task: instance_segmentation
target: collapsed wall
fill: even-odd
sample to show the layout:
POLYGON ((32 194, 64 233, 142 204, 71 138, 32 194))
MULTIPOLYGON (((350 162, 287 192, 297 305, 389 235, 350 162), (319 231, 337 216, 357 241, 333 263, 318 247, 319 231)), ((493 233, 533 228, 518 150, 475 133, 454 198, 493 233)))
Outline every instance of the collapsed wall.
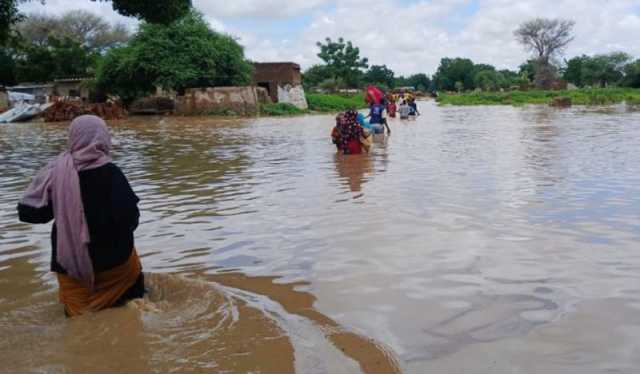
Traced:
POLYGON ((223 115, 238 115, 249 116, 258 114, 260 105, 268 102, 268 96, 265 89, 259 87, 249 86, 243 87, 221 87, 193 88, 185 90, 185 94, 176 98, 175 109, 175 113, 179 115, 214 115, 218 114, 223 115))

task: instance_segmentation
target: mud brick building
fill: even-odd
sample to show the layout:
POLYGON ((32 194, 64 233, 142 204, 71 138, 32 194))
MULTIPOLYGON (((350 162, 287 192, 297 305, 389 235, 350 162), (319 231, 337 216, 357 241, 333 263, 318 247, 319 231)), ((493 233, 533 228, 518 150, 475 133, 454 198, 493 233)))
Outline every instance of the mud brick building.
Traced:
POLYGON ((268 63, 254 63, 254 75, 253 80, 255 85, 266 89, 272 102, 277 103, 289 103, 301 109, 306 109, 308 107, 302 83, 301 69, 298 64, 290 62, 272 62, 268 63))

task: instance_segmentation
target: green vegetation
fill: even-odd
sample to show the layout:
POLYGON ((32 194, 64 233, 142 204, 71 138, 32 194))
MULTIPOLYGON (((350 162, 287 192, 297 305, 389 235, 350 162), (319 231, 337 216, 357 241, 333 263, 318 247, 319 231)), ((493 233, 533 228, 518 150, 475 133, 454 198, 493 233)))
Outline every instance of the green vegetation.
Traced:
POLYGON ((321 112, 338 112, 354 108, 361 108, 365 106, 363 94, 360 94, 349 96, 326 94, 307 94, 306 97, 310 111, 321 112))
POLYGON ((627 88, 604 88, 600 89, 563 90, 557 91, 523 91, 501 92, 476 92, 461 94, 441 94, 437 100, 442 105, 511 105, 540 104, 549 104, 556 97, 569 97, 574 105, 604 105, 618 103, 626 101, 632 103, 636 103, 640 102, 640 90, 627 88))
POLYGON ((251 81, 252 65, 245 59, 243 48, 230 36, 218 33, 210 29, 208 24, 200 13, 193 11, 186 16, 168 25, 144 23, 126 46, 111 49, 102 60, 97 73, 98 86, 107 93, 118 95, 126 103, 155 92, 156 87, 180 93, 185 89, 191 87, 236 86, 246 85, 251 81))
POLYGON ((260 110, 261 114, 268 116, 280 116, 295 115, 307 113, 307 111, 300 109, 293 105, 288 103, 270 103, 261 105, 260 110))

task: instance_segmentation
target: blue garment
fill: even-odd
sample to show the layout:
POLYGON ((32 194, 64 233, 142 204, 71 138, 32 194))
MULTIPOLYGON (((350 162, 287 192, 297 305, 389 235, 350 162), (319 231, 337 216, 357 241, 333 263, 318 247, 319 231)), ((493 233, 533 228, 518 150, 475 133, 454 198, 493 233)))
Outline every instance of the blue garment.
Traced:
POLYGON ((384 105, 380 104, 373 104, 370 109, 370 123, 373 124, 382 124, 383 122, 383 113, 385 109, 384 105))
POLYGON ((362 127, 369 130, 372 128, 370 122, 366 120, 364 115, 362 113, 358 113, 357 117, 357 121, 361 126, 362 127))
POLYGON ((372 132, 375 134, 384 134, 384 126, 381 124, 373 124, 372 127, 372 132))
POLYGON ((410 110, 409 115, 415 116, 417 113, 417 104, 414 102, 410 102, 409 104, 410 110))

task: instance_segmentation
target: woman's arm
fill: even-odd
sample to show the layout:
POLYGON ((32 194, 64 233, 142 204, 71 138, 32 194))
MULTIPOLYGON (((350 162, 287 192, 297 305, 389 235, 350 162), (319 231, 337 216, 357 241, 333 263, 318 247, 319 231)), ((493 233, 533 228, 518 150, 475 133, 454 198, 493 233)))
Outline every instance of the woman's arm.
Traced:
POLYGON ((139 223, 139 210, 137 206, 139 199, 135 194, 130 185, 127 179, 120 169, 116 167, 112 182, 112 199, 114 219, 120 224, 128 228, 132 231, 135 231, 139 223))
POLYGON ((38 224, 42 224, 50 222, 54 217, 53 213, 52 204, 50 203, 43 207, 37 208, 32 207, 24 204, 19 203, 17 207, 19 218, 20 221, 28 223, 38 224))

